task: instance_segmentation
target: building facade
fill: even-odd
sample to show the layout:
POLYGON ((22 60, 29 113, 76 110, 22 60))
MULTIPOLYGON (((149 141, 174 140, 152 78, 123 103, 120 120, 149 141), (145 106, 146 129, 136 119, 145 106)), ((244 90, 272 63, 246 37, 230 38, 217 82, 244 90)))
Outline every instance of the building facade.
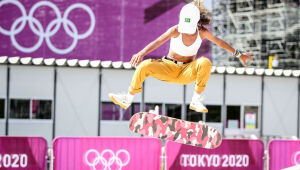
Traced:
POLYGON ((14 136, 43 136, 50 142, 54 136, 136 136, 128 130, 128 121, 131 115, 140 111, 148 111, 156 106, 160 107, 160 114, 196 122, 203 121, 217 128, 227 137, 234 135, 251 134, 258 136, 299 136, 299 71, 253 69, 222 67, 213 67, 211 76, 208 82, 205 92, 206 97, 205 102, 209 110, 208 114, 200 114, 187 109, 193 93, 193 84, 184 86, 182 85, 165 83, 152 78, 147 78, 144 84, 144 91, 136 95, 132 106, 125 111, 112 103, 108 97, 108 93, 126 91, 130 82, 134 69, 127 68, 126 63, 97 62, 98 64, 75 64, 70 61, 57 61, 47 66, 43 62, 39 65, 16 62, 10 63, 9 61, 0 65, 0 134, 14 136))

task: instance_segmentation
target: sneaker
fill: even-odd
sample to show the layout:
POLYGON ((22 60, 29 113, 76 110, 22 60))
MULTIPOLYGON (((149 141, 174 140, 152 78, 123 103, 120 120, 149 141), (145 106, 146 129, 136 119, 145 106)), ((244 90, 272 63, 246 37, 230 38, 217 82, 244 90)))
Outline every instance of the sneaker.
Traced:
POLYGON ((204 98, 202 95, 194 95, 191 102, 189 107, 190 109, 195 111, 198 112, 207 113, 208 111, 208 109, 204 106, 202 102, 203 102, 204 98))
POLYGON ((206 123, 202 121, 199 121, 198 124, 203 125, 206 123))
POLYGON ((132 101, 130 98, 131 97, 127 94, 117 94, 109 93, 109 95, 110 99, 114 102, 113 103, 120 106, 124 109, 126 109, 131 105, 132 101))

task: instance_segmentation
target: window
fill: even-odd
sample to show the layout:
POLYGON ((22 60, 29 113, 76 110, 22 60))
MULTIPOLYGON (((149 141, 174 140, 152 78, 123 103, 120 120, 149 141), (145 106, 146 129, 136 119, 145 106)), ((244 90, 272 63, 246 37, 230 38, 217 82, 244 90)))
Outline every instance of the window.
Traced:
POLYGON ((166 107, 166 115, 169 117, 180 119, 181 119, 181 114, 182 110, 181 109, 181 105, 179 104, 167 104, 165 105, 166 107))
POLYGON ((203 120, 203 114, 190 109, 189 110, 189 106, 188 104, 186 108, 187 112, 187 120, 193 122, 198 122, 203 120))
POLYGON ((221 106, 217 105, 207 105, 208 113, 205 114, 206 118, 207 119, 203 120, 203 113, 197 112, 190 109, 189 110, 189 105, 187 105, 187 120, 193 122, 203 121, 210 122, 221 122, 221 106))
POLYGON ((20 99, 11 99, 10 102, 10 118, 17 119, 51 119, 52 117, 52 101, 50 100, 40 100, 20 99), (30 107, 31 105, 31 109, 30 107))
POLYGON ((240 128, 240 123, 241 113, 240 109, 242 108, 239 106, 227 106, 227 115, 226 128, 230 128, 233 129, 240 128))
POLYGON ((52 101, 50 100, 32 100, 32 119, 51 119, 52 101))
POLYGON ((130 120, 131 116, 140 111, 140 104, 138 103, 132 103, 128 109, 124 110, 123 120, 130 120))
POLYGON ((11 99, 10 102, 10 118, 23 119, 29 119, 30 117, 30 100, 18 99, 11 99))
POLYGON ((102 105, 102 120, 119 120, 120 114, 120 107, 110 102, 103 102, 102 105))
POLYGON ((247 129, 257 129, 258 127, 258 106, 244 106, 244 128, 247 129))
POLYGON ((221 122, 221 106, 219 105, 207 105, 208 113, 206 115, 206 122, 221 122))
POLYGON ((139 112, 140 110, 140 104, 138 103, 132 103, 130 107, 127 107, 129 108, 125 110, 123 109, 119 106, 114 104, 115 103, 109 102, 103 102, 102 105, 102 116, 101 120, 130 120, 131 116, 134 114, 139 112), (121 115, 122 114, 124 115, 121 115))
POLYGON ((3 119, 5 114, 5 100, 4 99, 0 99, 0 119, 3 119))

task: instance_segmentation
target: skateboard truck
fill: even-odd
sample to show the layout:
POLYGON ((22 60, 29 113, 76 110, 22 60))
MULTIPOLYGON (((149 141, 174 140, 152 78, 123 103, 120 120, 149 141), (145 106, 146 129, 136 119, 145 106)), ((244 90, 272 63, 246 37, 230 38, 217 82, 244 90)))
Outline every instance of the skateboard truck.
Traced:
POLYGON ((149 114, 150 113, 154 114, 159 115, 159 106, 156 105, 154 109, 155 110, 149 110, 149 114))
POLYGON ((200 124, 205 124, 205 122, 201 121, 197 122, 200 124))

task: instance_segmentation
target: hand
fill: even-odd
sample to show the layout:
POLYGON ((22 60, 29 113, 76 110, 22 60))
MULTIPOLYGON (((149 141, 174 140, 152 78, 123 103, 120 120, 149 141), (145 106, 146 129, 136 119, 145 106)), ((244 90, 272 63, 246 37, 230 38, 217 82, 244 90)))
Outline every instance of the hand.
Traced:
POLYGON ((135 53, 132 57, 130 62, 133 67, 137 67, 143 60, 144 56, 138 53, 136 55, 135 53))
POLYGON ((247 60, 252 61, 254 60, 252 59, 256 57, 255 56, 251 56, 251 53, 249 52, 245 53, 243 53, 239 58, 243 65, 246 66, 247 66, 247 60))

